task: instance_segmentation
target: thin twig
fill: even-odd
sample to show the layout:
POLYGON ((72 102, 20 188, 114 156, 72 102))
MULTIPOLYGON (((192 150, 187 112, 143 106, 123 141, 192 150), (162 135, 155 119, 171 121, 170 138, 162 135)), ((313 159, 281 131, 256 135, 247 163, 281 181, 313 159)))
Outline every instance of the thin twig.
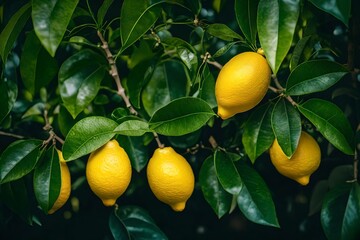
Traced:
POLYGON ((102 43, 102 49, 105 51, 108 62, 111 68, 109 72, 110 74, 113 78, 114 79, 117 86, 117 93, 124 101, 131 114, 136 115, 138 114, 136 110, 135 110, 130 102, 128 97, 125 93, 125 90, 122 85, 121 82, 117 67, 113 56, 110 50, 107 42, 104 38, 104 37, 100 31, 97 31, 97 34, 100 39, 102 43))
POLYGON ((224 67, 219 63, 217 61, 213 61, 207 60, 207 64, 208 63, 214 66, 220 70, 224 67))
POLYGON ((155 132, 153 132, 153 134, 159 148, 161 148, 161 149, 165 147, 165 145, 161 142, 157 133, 155 132))
POLYGON ((19 135, 6 132, 2 131, 0 131, 0 135, 7 136, 15 138, 22 139, 26 137, 19 135))
POLYGON ((213 149, 219 148, 218 147, 218 145, 214 137, 212 136, 210 136, 208 140, 213 149))

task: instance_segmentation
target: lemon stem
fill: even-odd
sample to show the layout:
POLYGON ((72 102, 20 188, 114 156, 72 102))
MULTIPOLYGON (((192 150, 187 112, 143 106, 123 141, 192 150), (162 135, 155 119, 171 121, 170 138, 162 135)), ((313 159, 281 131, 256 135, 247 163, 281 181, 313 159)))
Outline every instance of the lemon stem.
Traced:
POLYGON ((103 34, 99 31, 97 31, 97 34, 101 41, 102 45, 101 48, 105 51, 108 62, 111 68, 109 72, 109 73, 115 81, 115 82, 117 86, 117 93, 124 101, 126 105, 126 106, 133 115, 137 115, 137 111, 135 110, 130 102, 129 97, 126 95, 125 90, 122 85, 121 82, 117 67, 113 56, 109 48, 108 42, 105 40, 103 34))
POLYGON ((161 142, 157 133, 155 132, 153 132, 153 134, 159 148, 161 148, 161 149, 165 147, 165 145, 161 142))

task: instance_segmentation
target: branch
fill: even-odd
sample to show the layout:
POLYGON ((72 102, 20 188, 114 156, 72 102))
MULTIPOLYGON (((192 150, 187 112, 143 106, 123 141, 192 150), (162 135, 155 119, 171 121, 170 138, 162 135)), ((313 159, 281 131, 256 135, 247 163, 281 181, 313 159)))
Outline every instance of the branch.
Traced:
POLYGON ((113 56, 110 50, 107 42, 100 31, 97 31, 97 34, 100 39, 102 43, 102 47, 106 54, 107 59, 109 64, 111 68, 109 72, 110 74, 113 78, 114 79, 117 86, 117 93, 124 101, 131 114, 136 115, 138 114, 131 104, 128 97, 125 93, 125 90, 122 85, 121 82, 117 67, 113 56))
POLYGON ((23 136, 19 135, 5 132, 1 131, 0 130, 0 135, 12 137, 20 139, 26 138, 23 136))

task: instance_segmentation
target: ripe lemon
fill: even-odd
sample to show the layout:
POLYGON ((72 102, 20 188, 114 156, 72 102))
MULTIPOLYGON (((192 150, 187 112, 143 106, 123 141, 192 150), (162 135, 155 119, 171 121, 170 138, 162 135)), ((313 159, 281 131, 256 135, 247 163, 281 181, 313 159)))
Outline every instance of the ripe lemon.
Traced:
POLYGON ((113 206, 116 202, 117 198, 123 194, 127 188, 131 180, 132 171, 129 157, 125 151, 116 140, 111 140, 100 148, 90 154, 86 167, 86 175, 88 183, 91 189, 102 201, 105 206, 113 206))
POLYGON ((194 175, 191 167, 184 157, 175 152, 172 147, 157 148, 149 162, 147 168, 147 177, 150 188, 156 197, 161 201, 167 204, 175 211, 180 211, 184 210, 187 201, 190 197, 194 189, 194 175))
POLYGON ((218 115, 223 119, 227 119, 238 113, 244 112, 249 110, 256 106, 264 97, 269 87, 271 75, 271 70, 265 58, 261 54, 253 52, 245 52, 237 55, 227 62, 220 71, 216 81, 215 90, 215 94, 218 106, 218 115))
POLYGON ((64 159, 61 151, 57 149, 56 149, 58 154, 60 163, 61 179, 61 186, 59 195, 57 199, 52 207, 48 212, 48 214, 52 214, 53 213, 62 207, 67 201, 70 195, 71 189, 71 178, 69 169, 64 159))
POLYGON ((298 146, 294 153, 290 159, 284 154, 281 148, 276 139, 270 148, 270 157, 273 164, 279 173, 289 178, 294 180, 303 185, 307 185, 310 179, 310 175, 317 170, 320 164, 321 156, 321 151, 319 146, 315 139, 306 132, 302 131, 299 141, 298 146))

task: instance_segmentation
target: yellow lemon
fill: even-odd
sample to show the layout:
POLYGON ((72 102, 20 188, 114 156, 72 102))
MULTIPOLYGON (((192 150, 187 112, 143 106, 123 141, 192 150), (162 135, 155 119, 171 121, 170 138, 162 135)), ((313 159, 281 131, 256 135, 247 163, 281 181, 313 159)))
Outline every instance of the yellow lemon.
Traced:
POLYGON ((294 180, 303 185, 307 185, 309 182, 311 174, 317 170, 320 164, 321 156, 321 151, 319 146, 315 139, 306 132, 302 131, 297 148, 294 153, 290 159, 284 154, 276 139, 269 150, 271 160, 273 164, 279 173, 289 178, 294 180))
POLYGON ((261 54, 253 52, 245 52, 237 55, 227 62, 220 71, 216 81, 215 90, 215 94, 218 106, 218 115, 223 119, 227 119, 238 113, 244 112, 249 110, 256 106, 264 97, 269 87, 271 76, 271 70, 265 58, 261 54))
POLYGON ((64 159, 61 151, 57 149, 56 149, 58 154, 60 163, 61 179, 61 186, 59 195, 57 199, 52 207, 48 212, 48 214, 52 214, 53 213, 62 207, 67 201, 70 195, 71 191, 71 177, 69 169, 64 159))
POLYGON ((130 183, 132 174, 130 159, 125 151, 116 140, 111 140, 100 148, 90 154, 86 167, 86 178, 91 189, 102 201, 105 206, 113 206, 116 202, 117 198, 121 196, 126 190, 130 183))
POLYGON ((150 188, 156 197, 161 201, 167 204, 175 211, 180 211, 184 210, 187 201, 190 197, 194 189, 194 175, 191 166, 184 157, 180 155, 171 147, 157 148, 149 162, 147 168, 147 177, 150 188))

